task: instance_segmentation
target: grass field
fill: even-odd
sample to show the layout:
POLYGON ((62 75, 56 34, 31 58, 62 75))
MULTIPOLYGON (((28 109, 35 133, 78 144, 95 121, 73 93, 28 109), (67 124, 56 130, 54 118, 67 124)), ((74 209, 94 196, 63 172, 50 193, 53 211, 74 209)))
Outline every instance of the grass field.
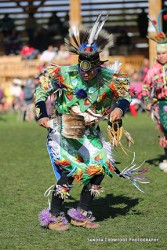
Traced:
MULTIPOLYGON (((124 179, 120 178, 114 174, 112 179, 106 176, 103 182, 104 191, 101 197, 95 199, 92 206, 92 211, 100 224, 100 228, 94 230, 74 227, 71 225, 69 230, 65 232, 57 233, 45 229, 39 226, 38 218, 38 214, 43 208, 47 207, 47 198, 43 197, 44 191, 55 182, 48 155, 45 146, 45 140, 47 131, 40 127, 35 123, 26 123, 16 122, 16 115, 0 115, 0 171, 1 175, 0 188, 1 189, 0 200, 1 221, 0 226, 0 249, 4 249, 51 250, 87 250, 91 249, 95 250, 100 249, 142 250, 167 249, 167 216, 166 185, 167 173, 161 172, 158 167, 159 160, 163 157, 163 150, 158 146, 157 137, 159 133, 151 119, 146 113, 142 113, 137 117, 132 117, 128 114, 123 119, 125 129, 130 132, 136 143, 130 149, 136 152, 136 165, 140 164, 145 160, 144 166, 149 168, 147 175, 150 179, 150 184, 140 184, 145 193, 139 192, 131 183, 124 179), (157 242, 151 242, 151 240, 157 240, 157 242)), ((116 160, 120 161, 119 170, 130 164, 133 155, 131 154, 127 157, 120 148, 114 151, 116 160)), ((66 201, 66 208, 76 207, 81 187, 75 182, 75 188, 72 189, 70 199, 66 201)), ((107 137, 106 130, 106 125, 102 124, 105 138, 107 137)))

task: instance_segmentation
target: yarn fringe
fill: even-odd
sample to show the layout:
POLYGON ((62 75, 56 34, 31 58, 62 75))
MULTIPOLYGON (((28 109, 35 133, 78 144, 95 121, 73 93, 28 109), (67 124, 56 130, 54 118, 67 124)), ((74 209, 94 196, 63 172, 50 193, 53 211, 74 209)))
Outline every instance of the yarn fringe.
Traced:
POLYGON ((40 225, 44 227, 47 227, 50 223, 54 223, 59 222, 61 221, 65 226, 68 222, 65 216, 64 217, 64 213, 60 213, 57 217, 52 215, 49 211, 49 210, 50 209, 46 208, 44 209, 40 212, 38 217, 39 219, 40 225))

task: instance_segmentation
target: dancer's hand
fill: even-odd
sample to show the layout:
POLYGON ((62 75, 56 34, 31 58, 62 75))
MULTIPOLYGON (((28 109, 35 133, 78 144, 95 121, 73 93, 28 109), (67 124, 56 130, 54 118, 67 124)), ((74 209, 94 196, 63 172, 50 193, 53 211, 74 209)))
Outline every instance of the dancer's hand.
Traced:
POLYGON ((151 111, 151 103, 150 103, 146 105, 146 109, 147 111, 151 111))
POLYGON ((41 118, 38 122, 39 125, 45 128, 49 128, 49 125, 46 123, 50 120, 49 119, 48 117, 43 117, 45 118, 41 118))
POLYGON ((113 122, 121 119, 123 113, 121 109, 117 108, 115 108, 110 114, 110 122, 113 122))

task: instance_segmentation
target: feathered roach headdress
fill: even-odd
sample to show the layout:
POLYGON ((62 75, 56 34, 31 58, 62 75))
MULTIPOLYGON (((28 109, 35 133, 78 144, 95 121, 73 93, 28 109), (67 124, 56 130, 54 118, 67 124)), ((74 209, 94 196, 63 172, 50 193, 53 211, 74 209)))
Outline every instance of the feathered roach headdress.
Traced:
POLYGON ((104 62, 100 61, 100 58, 99 53, 103 50, 112 46, 113 44, 113 36, 104 30, 102 30, 104 24, 107 18, 107 16, 105 17, 103 21, 101 21, 101 15, 99 15, 97 19, 92 28, 93 29, 88 29, 82 26, 81 26, 79 30, 77 27, 71 27, 69 31, 69 37, 65 39, 65 44, 69 52, 76 54, 79 56, 78 60, 80 68, 85 71, 87 71, 92 68, 97 67, 104 63, 104 62))
MULTIPOLYGON (((157 44, 157 52, 160 51, 167 51, 167 38, 165 33, 163 32, 162 27, 161 18, 162 14, 167 13, 167 9, 164 9, 160 11, 158 15, 158 24, 156 20, 152 20, 148 17, 149 20, 152 24, 155 30, 156 34, 154 35, 148 35, 148 38, 156 42, 157 44)), ((167 18, 167 14, 162 16, 166 22, 167 18)))

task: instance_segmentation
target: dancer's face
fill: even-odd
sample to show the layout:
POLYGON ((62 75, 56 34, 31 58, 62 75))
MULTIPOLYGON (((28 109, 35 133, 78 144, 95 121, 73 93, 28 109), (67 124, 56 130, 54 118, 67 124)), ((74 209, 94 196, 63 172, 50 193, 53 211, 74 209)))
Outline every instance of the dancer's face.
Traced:
POLYGON ((157 52, 157 59, 159 63, 163 65, 167 63, 167 51, 163 51, 165 52, 157 52))
POLYGON ((81 76, 82 76, 85 81, 89 81, 93 79, 98 73, 98 69, 94 68, 96 69, 87 70, 89 71, 84 71, 80 69, 79 71, 81 76))

